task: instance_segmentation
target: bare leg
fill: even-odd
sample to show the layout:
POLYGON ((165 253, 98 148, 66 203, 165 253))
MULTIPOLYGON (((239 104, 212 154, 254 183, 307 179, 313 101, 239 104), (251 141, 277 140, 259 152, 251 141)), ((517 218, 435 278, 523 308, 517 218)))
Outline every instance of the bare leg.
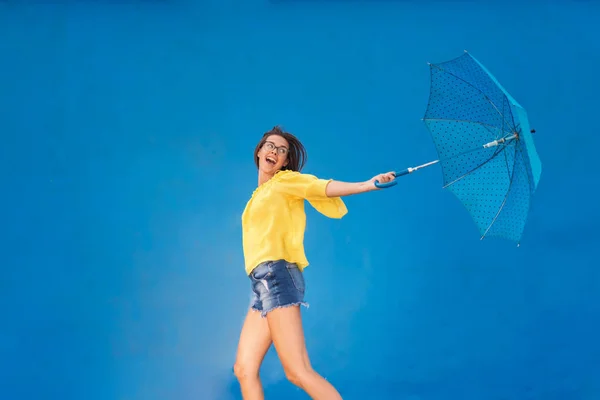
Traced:
POLYGON ((287 377, 292 383, 301 388, 314 400, 342 400, 341 396, 331 384, 312 369, 305 345, 305 342, 301 318, 300 307, 295 306, 275 309, 267 314, 267 318, 272 339, 287 377))
POLYGON ((266 319, 261 317, 259 312, 249 310, 244 323, 240 336, 234 370, 241 387, 242 396, 244 400, 264 400, 264 394, 261 382, 259 376, 259 370, 263 360, 272 342, 268 325, 266 319))

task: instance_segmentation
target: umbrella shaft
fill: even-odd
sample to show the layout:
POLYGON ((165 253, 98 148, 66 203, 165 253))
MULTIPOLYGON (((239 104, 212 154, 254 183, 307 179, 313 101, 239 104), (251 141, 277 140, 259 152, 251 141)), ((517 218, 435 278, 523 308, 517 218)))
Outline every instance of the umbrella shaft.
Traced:
POLYGON ((433 165, 439 162, 439 160, 434 160, 436 161, 433 161, 420 165, 419 166, 410 168, 412 171, 416 170, 433 165))
MULTIPOLYGON (((414 167, 410 167, 405 170, 401 172, 396 172, 396 176, 400 176, 404 175, 409 174, 419 169, 427 167, 435 164, 440 162, 439 158, 438 160, 433 161, 414 167)), ((518 134, 514 134, 509 137, 498 139, 488 143, 484 144, 483 147, 486 148, 497 146, 504 143, 518 138, 518 134)), ((478 150, 476 149, 472 149, 462 154, 464 154, 478 150)))
POLYGON ((496 140, 493 141, 485 144, 482 146, 485 148, 493 147, 506 142, 517 138, 517 134, 513 134, 513 135, 509 137, 496 140))

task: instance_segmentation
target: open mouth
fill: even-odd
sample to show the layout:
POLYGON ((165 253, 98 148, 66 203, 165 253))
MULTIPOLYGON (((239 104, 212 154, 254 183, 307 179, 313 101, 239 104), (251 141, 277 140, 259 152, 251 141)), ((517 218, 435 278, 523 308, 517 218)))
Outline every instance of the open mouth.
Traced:
POLYGON ((266 157, 267 164, 268 163, 272 165, 275 165, 276 164, 276 160, 272 157, 266 157))

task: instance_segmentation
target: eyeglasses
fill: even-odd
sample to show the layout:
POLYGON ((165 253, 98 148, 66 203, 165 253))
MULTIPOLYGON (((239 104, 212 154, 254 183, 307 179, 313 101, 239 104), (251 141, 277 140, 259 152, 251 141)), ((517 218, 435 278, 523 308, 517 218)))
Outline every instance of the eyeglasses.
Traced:
POLYGON ((287 154, 289 150, 288 149, 287 147, 281 146, 277 146, 273 143, 269 141, 266 141, 263 146, 263 147, 266 151, 270 151, 277 150, 278 154, 283 156, 287 154))

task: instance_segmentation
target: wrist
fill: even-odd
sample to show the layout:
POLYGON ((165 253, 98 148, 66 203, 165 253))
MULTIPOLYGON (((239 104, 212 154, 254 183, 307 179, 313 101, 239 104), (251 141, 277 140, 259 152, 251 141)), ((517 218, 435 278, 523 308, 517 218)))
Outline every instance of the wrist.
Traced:
POLYGON ((360 191, 363 192, 368 192, 372 191, 376 189, 376 187, 372 181, 364 181, 359 184, 360 191))

